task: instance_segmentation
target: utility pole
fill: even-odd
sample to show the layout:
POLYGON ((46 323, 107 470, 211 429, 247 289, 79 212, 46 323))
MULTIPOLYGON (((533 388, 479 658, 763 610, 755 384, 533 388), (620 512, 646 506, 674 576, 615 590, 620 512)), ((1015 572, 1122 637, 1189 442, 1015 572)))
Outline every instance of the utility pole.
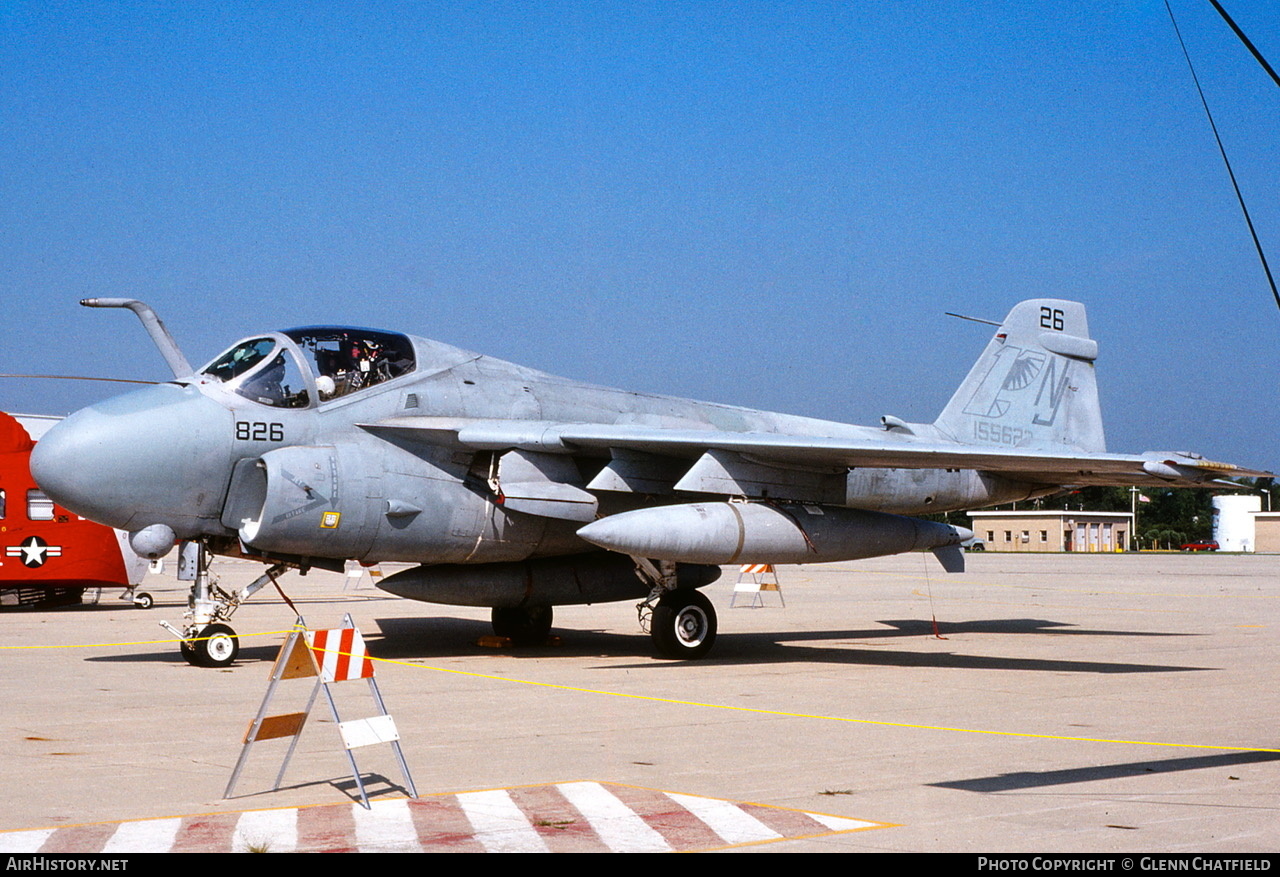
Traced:
POLYGON ((1130 535, 1132 540, 1137 541, 1137 502, 1138 488, 1132 485, 1130 489, 1131 497, 1131 508, 1132 520, 1131 529, 1132 531, 1130 535))

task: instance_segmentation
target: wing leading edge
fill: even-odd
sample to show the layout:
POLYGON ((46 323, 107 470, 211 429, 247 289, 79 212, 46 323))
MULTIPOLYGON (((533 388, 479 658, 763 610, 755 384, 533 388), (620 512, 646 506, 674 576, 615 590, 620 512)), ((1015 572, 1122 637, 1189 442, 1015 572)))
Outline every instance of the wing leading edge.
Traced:
POLYGON ((892 440, 655 428, 623 424, 571 424, 550 422, 419 416, 406 416, 361 425, 367 430, 431 444, 470 450, 519 450, 555 454, 605 456, 611 452, 627 451, 692 460, 714 450, 747 455, 764 465, 819 467, 907 469, 967 469, 991 473, 1031 484, 1084 486, 1093 485, 1194 486, 1226 477, 1269 477, 1272 473, 1209 460, 1191 452, 1149 452, 1138 455, 1099 453, 1070 454, 991 447, 979 447, 907 436, 895 436, 892 440))

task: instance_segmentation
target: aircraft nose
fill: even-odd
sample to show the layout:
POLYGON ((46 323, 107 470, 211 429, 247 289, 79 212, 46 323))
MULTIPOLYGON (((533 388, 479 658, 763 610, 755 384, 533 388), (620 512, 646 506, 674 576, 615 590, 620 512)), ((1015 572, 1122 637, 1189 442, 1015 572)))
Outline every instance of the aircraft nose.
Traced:
POLYGON ((168 524, 181 538, 218 530, 218 519, 231 468, 232 414, 191 386, 165 384, 140 390, 82 409, 55 426, 37 443, 31 458, 31 471, 38 485, 54 502, 82 516, 120 529, 133 530, 159 523, 168 524))

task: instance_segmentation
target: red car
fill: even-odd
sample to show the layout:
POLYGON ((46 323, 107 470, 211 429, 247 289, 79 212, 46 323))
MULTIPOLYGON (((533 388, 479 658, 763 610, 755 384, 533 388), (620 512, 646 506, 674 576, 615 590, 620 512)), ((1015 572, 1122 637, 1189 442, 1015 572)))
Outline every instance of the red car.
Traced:
POLYGON ((1220 547, 1218 541, 1208 541, 1204 542, 1192 542, 1181 544, 1181 550, 1186 551, 1217 551, 1220 547))

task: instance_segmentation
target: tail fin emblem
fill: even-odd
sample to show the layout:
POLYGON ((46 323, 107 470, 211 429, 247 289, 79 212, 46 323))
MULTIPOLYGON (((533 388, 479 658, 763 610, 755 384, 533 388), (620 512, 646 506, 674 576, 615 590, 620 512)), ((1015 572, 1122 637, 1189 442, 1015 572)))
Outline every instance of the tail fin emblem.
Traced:
POLYGON ((1030 385, 1039 374, 1045 363, 1044 355, 1028 350, 1018 357, 1012 365, 1002 385, 1002 389, 1010 391, 1020 390, 1030 385))

